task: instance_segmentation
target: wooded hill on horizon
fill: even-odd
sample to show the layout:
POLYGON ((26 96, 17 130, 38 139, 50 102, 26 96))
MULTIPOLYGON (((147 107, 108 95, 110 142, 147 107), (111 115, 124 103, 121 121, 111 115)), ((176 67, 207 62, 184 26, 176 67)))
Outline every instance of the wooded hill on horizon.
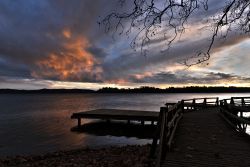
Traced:
POLYGON ((20 94, 39 93, 37 94, 43 93, 47 94, 68 93, 245 93, 250 92, 250 87, 208 87, 204 86, 204 87, 193 86, 189 87, 171 87, 164 89, 153 87, 141 86, 143 87, 135 88, 126 88, 128 89, 121 88, 105 87, 98 90, 84 89, 48 89, 28 90, 7 89, 0 89, 0 93, 3 94, 20 94))

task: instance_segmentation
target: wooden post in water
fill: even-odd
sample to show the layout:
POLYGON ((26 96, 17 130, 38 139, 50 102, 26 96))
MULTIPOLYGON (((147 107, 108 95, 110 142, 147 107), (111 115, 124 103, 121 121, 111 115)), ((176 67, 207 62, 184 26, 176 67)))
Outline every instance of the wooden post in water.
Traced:
POLYGON ((207 100, 208 99, 204 98, 203 107, 206 107, 207 105, 207 100))
POLYGON ((78 128, 82 127, 81 126, 81 118, 78 118, 78 128))

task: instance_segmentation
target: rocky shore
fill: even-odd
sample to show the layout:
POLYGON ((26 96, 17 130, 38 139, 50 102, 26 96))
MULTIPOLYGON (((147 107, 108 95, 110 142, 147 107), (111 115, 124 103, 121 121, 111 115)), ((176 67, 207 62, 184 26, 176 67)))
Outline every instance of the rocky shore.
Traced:
POLYGON ((145 145, 141 146, 135 145, 128 145, 130 146, 114 147, 105 148, 97 149, 87 149, 89 148, 66 151, 60 151, 52 153, 48 153, 43 155, 29 156, 21 156, 0 158, 0 166, 3 167, 17 166, 18 167, 39 167, 43 166, 50 167, 79 167, 77 166, 84 167, 148 167, 151 163, 148 157, 150 149, 150 145, 145 145))

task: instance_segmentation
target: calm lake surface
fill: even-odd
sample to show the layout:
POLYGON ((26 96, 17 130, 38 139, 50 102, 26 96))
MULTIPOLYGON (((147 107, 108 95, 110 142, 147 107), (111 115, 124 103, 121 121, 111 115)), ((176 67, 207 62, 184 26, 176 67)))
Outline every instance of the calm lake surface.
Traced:
POLYGON ((149 110, 158 112, 161 106, 163 106, 165 102, 175 102, 182 99, 204 97, 220 97, 220 99, 227 98, 234 96, 250 96, 250 93, 236 93, 220 94, 216 93, 206 94, 192 94, 188 93, 184 94, 180 93, 178 94, 57 94, 51 95, 47 94, 33 95, 18 95, 4 94, 0 95, 0 156, 24 154, 36 154, 77 148, 82 147, 92 147, 96 148, 114 145, 140 144, 151 143, 151 140, 139 139, 132 137, 128 138, 124 137, 100 136, 96 136, 84 133, 71 132, 73 131, 69 130, 77 124, 76 120, 71 120, 70 117, 72 113, 82 111, 101 108, 130 109, 149 110))

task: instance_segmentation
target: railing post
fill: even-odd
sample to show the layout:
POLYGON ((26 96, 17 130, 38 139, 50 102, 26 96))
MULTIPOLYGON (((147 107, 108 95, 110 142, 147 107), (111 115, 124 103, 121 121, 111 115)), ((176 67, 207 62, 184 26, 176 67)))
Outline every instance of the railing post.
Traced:
POLYGON ((234 98, 232 96, 231 99, 230 104, 234 105, 234 98))
POLYGON ((161 127, 162 122, 162 118, 165 114, 164 115, 165 109, 167 107, 162 107, 161 106, 160 111, 157 123, 157 130, 155 136, 154 136, 150 152, 150 157, 153 158, 155 154, 157 145, 157 142, 160 137, 161 127))
POLYGON ((223 104, 223 101, 221 99, 219 103, 220 105, 221 108, 223 104))
POLYGON ((207 100, 208 99, 204 98, 203 107, 206 107, 207 105, 207 100))
POLYGON ((216 106, 219 106, 219 98, 217 96, 216 101, 216 106))
POLYGON ((219 103, 219 111, 222 112, 223 102, 223 100, 220 100, 219 103))
POLYGON ((78 121, 78 128, 82 127, 81 126, 81 118, 79 116, 78 121))
POLYGON ((165 104, 167 108, 169 108, 169 104, 167 103, 165 104))
POLYGON ((167 121, 168 109, 165 107, 161 107, 161 110, 163 114, 162 115, 160 130, 160 137, 159 144, 160 148, 159 146, 159 151, 158 151, 159 153, 156 166, 160 166, 161 163, 163 158, 164 158, 166 149, 165 144, 166 144, 165 139, 166 141, 166 127, 167 121))
POLYGON ((224 99, 224 102, 223 107, 227 108, 227 104, 228 104, 226 99, 224 99))
POLYGON ((243 96, 241 100, 241 105, 244 106, 245 106, 245 101, 243 96))
POLYGON ((196 110, 196 99, 193 99, 193 109, 196 110))
POLYGON ((184 112, 184 100, 181 100, 181 108, 183 114, 184 112))

